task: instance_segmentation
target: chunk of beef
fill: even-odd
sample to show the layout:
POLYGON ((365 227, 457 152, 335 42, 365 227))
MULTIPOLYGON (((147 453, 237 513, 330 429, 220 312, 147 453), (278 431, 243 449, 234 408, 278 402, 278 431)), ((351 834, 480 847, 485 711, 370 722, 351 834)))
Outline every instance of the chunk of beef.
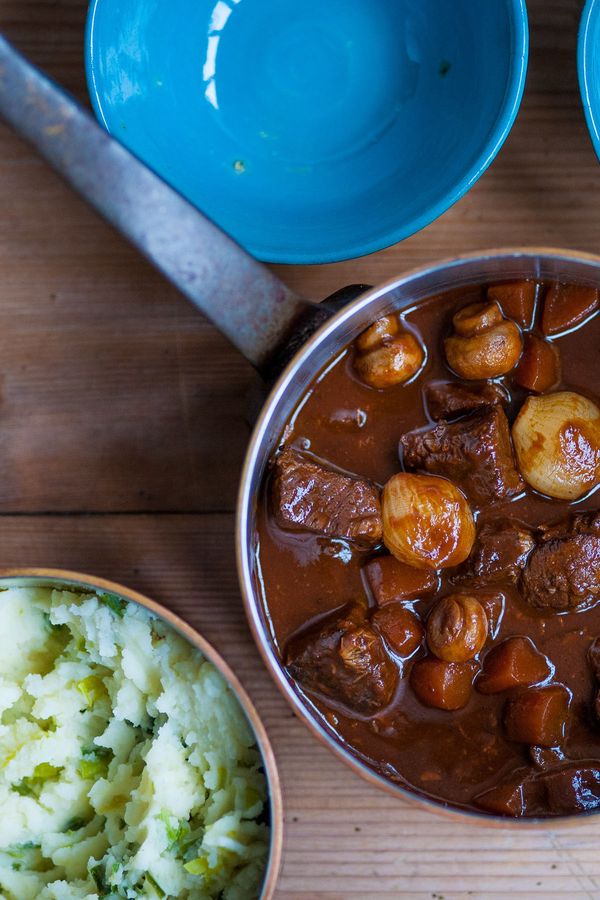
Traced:
POLYGON ((456 381, 431 381, 424 387, 424 397, 428 413, 433 420, 456 418, 481 407, 491 406, 508 402, 509 398, 505 390, 499 385, 487 382, 477 383, 463 383, 456 381))
POLYGON ((389 703, 394 693, 398 678, 398 670, 386 651, 382 640, 366 619, 364 610, 356 604, 348 608, 338 617, 290 642, 287 654, 287 669, 291 676, 299 682, 303 689, 342 704, 355 712, 367 716, 375 714, 389 703))
POLYGON ((519 770, 508 780, 500 783, 475 796, 473 800, 474 804, 485 811, 497 815, 511 817, 521 817, 527 813, 529 804, 533 791, 534 781, 529 773, 523 774, 523 770, 519 770))
POLYGON ((288 447, 275 459, 272 495, 275 514, 278 524, 284 529, 305 530, 333 537, 346 538, 372 547, 382 539, 382 522, 379 490, 368 480, 347 475, 329 468, 294 449, 288 447))
POLYGON ((580 513, 573 517, 573 527, 576 533, 587 533, 600 535, 600 509, 586 513, 580 513))
POLYGON ((587 607, 600 599, 600 535, 596 534, 581 533, 558 538, 552 538, 539 545, 530 555, 522 577, 523 594, 527 602, 538 608, 545 608, 561 611, 587 607))
POLYGON ((462 488, 470 500, 479 505, 513 496, 521 491, 524 485, 515 466, 513 451, 507 418, 501 407, 497 405, 477 411, 468 417, 452 423, 442 421, 431 430, 406 433, 400 440, 405 466, 446 477, 462 488))
POLYGON ((527 559, 535 544, 532 534, 526 527, 514 521, 507 520, 502 522, 485 524, 478 533, 472 552, 465 565, 465 576, 476 579, 479 583, 491 583, 503 581, 516 582, 521 571, 525 566, 527 559))
POLYGON ((494 814, 516 817, 527 815, 561 815, 593 810, 600 807, 600 761, 588 760, 574 762, 534 774, 529 770, 520 769, 508 780, 497 785, 474 798, 474 803, 481 808, 494 814))
POLYGON ((538 780, 544 791, 545 797, 544 810, 552 814, 566 814, 592 810, 600 807, 600 761, 592 761, 572 763, 563 768, 545 773, 539 776, 538 780))
POLYGON ((565 762, 565 756, 561 749, 557 747, 543 747, 534 745, 529 747, 529 756, 534 766, 539 770, 546 771, 559 765, 565 762))
POLYGON ((539 536, 541 541, 547 541, 552 539, 565 537, 570 535, 585 534, 595 534, 600 535, 600 510, 594 510, 576 514, 566 521, 562 520, 556 523, 541 526, 539 530, 539 536))

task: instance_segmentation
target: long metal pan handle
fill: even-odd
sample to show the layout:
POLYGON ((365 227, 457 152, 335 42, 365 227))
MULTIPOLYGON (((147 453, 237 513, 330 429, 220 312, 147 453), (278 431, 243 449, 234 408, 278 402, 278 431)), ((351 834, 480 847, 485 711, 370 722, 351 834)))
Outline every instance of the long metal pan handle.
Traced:
POLYGON ((0 115, 22 136, 29 141, 65 179, 174 283, 259 370, 269 370, 274 357, 280 356, 291 335, 309 333, 328 313, 300 298, 101 128, 87 111, 25 59, 0 34, 0 115))

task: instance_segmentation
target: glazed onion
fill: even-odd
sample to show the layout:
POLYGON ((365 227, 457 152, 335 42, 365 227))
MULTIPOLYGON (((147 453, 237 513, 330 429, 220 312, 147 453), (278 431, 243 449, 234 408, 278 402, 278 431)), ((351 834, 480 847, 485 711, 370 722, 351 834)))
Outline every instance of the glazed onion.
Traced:
POLYGON ((512 434, 519 469, 523 477, 531 487, 543 494, 556 499, 573 500, 580 498, 600 482, 600 410, 591 400, 574 392, 564 391, 526 399, 513 425, 512 434))
POLYGON ((384 488, 382 498, 383 530, 384 544, 398 560, 416 568, 427 569, 436 569, 458 565, 468 557, 474 543, 475 529, 472 513, 467 500, 458 488, 448 480, 439 476, 399 473, 391 477, 384 488))

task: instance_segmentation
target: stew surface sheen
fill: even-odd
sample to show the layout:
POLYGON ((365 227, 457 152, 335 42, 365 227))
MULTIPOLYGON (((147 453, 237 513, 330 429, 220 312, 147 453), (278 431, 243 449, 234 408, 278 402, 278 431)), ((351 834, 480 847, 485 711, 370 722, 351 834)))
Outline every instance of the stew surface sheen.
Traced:
MULTIPOLYGON (((521 580, 510 577, 493 580, 470 578, 468 562, 435 571, 433 588, 401 604, 417 615, 425 631, 431 610, 448 594, 466 594, 481 599, 492 595, 505 606, 499 622, 491 623, 483 647, 471 661, 473 688, 464 707, 451 710, 424 705, 411 686, 411 670, 417 661, 431 654, 423 636, 408 659, 395 654, 386 640, 382 645, 399 674, 390 700, 374 711, 347 703, 347 694, 319 690, 312 679, 299 678, 297 666, 287 671, 314 714, 349 751, 386 778, 446 805, 512 816, 544 816, 588 810, 600 805, 600 724, 594 707, 598 686, 589 651, 600 632, 600 603, 574 609, 538 608, 525 600, 521 580), (489 652, 512 636, 526 636, 551 663, 551 675, 535 683, 565 686, 571 692, 564 734, 555 747, 539 748, 513 737, 519 712, 506 707, 524 688, 488 694, 477 689, 477 679, 489 652), (566 784, 545 781, 541 791, 539 777, 562 771, 566 784)), ((350 345, 317 377, 287 425, 280 444, 334 470, 371 480, 378 489, 405 467, 399 445, 404 434, 436 425, 424 399, 424 388, 435 381, 465 383, 449 369, 444 341, 453 331, 453 316, 460 308, 485 300, 485 286, 475 286, 424 300, 399 318, 401 326, 413 334, 427 351, 421 370, 409 382, 375 390, 357 376, 355 345, 350 345)), ((256 549, 262 601, 283 666, 290 663, 290 647, 357 607, 371 617, 378 607, 364 567, 372 558, 389 556, 382 540, 368 546, 349 539, 280 526, 273 504, 274 470, 269 470, 258 501, 256 549)), ((599 493, 595 488, 576 501, 552 499, 525 485, 512 496, 486 502, 469 495, 459 478, 453 483, 468 495, 477 532, 499 533, 507 521, 528 526, 537 541, 540 527, 557 522, 564 532, 575 513, 599 510, 599 493)), ((600 316, 594 310, 581 325, 549 339, 561 356, 562 374, 550 392, 570 390, 599 404, 600 316)), ((502 387, 507 395, 503 407, 511 426, 530 392, 515 383, 514 371, 484 383, 502 387)), ((550 285, 537 285, 534 333, 540 335, 541 310, 550 285)), ((459 422, 478 414, 477 410, 449 419, 459 422)))

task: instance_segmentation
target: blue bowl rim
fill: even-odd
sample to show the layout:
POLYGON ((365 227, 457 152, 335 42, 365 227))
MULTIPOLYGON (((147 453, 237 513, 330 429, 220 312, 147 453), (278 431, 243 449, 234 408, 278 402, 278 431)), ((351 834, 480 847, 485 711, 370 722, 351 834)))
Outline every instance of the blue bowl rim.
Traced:
MULTIPOLYGON (((465 195, 489 167, 503 145, 513 125, 520 107, 526 80, 529 50, 529 32, 526 0, 508 0, 515 33, 515 46, 510 68, 510 75, 503 102, 487 143, 476 160, 462 177, 429 209, 410 221, 371 240, 352 243, 334 250, 323 252, 269 250, 265 247, 246 241, 243 245, 246 251, 261 261, 274 264, 305 265, 332 263, 353 259, 385 249, 419 232, 441 216, 465 195)), ((92 0, 89 4, 85 32, 85 69, 89 96, 95 115, 104 127, 118 140, 119 136, 111 132, 101 103, 94 64, 94 26, 97 9, 103 0, 92 0)), ((594 0, 588 0, 588 6, 593 5, 594 0)), ((219 226, 225 233, 229 234, 225 228, 219 226)))
POLYGON ((599 11, 595 0, 587 0, 581 16, 578 34, 577 53, 577 61, 579 88, 589 135, 598 159, 600 160, 600 103, 597 104, 598 111, 595 117, 590 94, 590 83, 588 79, 588 63, 591 45, 590 38, 590 28, 593 15, 599 11))

